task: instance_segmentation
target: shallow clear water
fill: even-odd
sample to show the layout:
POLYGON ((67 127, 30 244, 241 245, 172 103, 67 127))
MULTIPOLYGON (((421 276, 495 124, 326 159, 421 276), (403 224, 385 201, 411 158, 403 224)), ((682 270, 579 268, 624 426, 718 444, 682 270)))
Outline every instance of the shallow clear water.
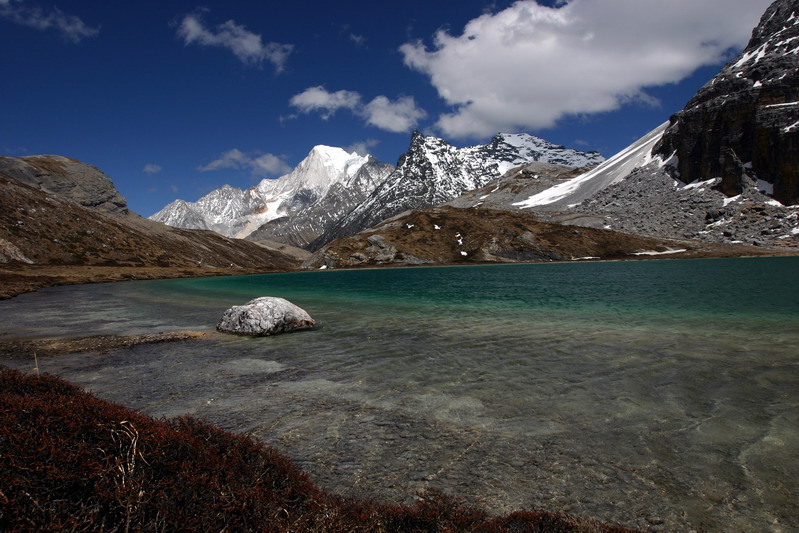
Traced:
MULTIPOLYGON (((102 396, 157 416, 192 413, 228 429, 250 433, 289 454, 321 484, 341 493, 402 499, 427 488, 443 489, 494 511, 542 507, 653 530, 731 530, 792 531, 799 527, 799 257, 676 261, 653 261, 315 272, 238 277, 122 283, 51 289, 0 303, 0 338, 149 332, 182 329, 211 330, 226 308, 261 295, 283 296, 307 310, 320 326, 312 331, 259 339, 220 336, 197 342, 144 346, 103 355, 81 354, 46 359, 41 366, 102 396)), ((30 369, 30 361, 5 361, 12 367, 30 369)))

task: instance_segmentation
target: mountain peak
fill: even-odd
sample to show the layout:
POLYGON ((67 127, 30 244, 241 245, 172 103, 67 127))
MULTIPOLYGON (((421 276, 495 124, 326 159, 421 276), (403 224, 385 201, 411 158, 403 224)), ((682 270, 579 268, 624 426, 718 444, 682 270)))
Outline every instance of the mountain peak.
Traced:
MULTIPOLYGON (((263 180, 256 186, 243 190, 226 184, 202 197, 196 202, 175 201, 150 218, 173 226, 207 228, 230 237, 245 237, 264 224, 281 217, 292 216, 322 200, 335 184, 357 187, 351 183, 358 180, 359 171, 368 164, 378 167, 383 164, 368 156, 360 156, 355 152, 349 153, 341 148, 318 144, 312 148, 304 159, 290 172, 276 179, 268 178, 263 180)), ((372 183, 367 179, 366 187, 371 191, 372 183)), ((378 177, 386 173, 377 172, 378 177)))
POLYGON ((277 180, 278 186, 281 190, 286 190, 286 187, 296 188, 300 187, 319 188, 325 191, 334 183, 353 175, 368 161, 368 157, 359 155, 355 152, 349 153, 342 148, 323 145, 318 145, 313 147, 307 156, 297 166, 293 171, 277 180))
POLYGON ((442 139, 432 136, 425 137, 418 131, 413 131, 408 151, 399 158, 397 168, 369 198, 313 243, 312 247, 317 248, 338 237, 353 234, 387 218, 394 216, 408 209, 420 209, 442 204, 467 191, 480 188, 499 177, 511 168, 536 161, 579 167, 597 163, 604 159, 598 153, 590 154, 564 148, 527 134, 498 134, 489 144, 459 148, 442 139))
POLYGON ((338 159, 352 157, 355 153, 350 154, 340 147, 333 147, 325 145, 315 145, 310 151, 307 157, 320 157, 337 160, 338 159))

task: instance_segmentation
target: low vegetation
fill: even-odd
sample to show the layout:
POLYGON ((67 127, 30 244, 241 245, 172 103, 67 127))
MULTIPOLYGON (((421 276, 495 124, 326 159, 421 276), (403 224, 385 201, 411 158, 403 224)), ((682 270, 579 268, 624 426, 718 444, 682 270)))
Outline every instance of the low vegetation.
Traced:
POLYGON ((190 417, 159 421, 96 397, 58 378, 23 374, 14 370, 0 369, 0 531, 263 531, 444 532, 467 531, 494 532, 621 532, 629 530, 548 512, 526 511, 495 518, 439 493, 426 493, 412 506, 340 498, 317 487, 288 458, 249 437, 228 433, 190 417))

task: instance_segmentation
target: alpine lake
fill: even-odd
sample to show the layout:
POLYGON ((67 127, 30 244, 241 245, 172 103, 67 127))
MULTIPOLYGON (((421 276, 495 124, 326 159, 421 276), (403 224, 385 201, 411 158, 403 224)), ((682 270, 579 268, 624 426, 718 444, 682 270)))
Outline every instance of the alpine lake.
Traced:
MULTIPOLYGON (((103 353, 80 353, 39 359, 40 370, 66 379, 100 396, 159 418, 190 414, 231 431, 252 435, 291 457, 322 487, 346 495, 410 502, 420 492, 435 488, 493 512, 541 508, 653 531, 799 531, 799 257, 770 258, 589 262, 311 272, 216 278, 128 282, 52 288, 0 302, 0 340, 191 330, 212 332, 224 310, 259 296, 281 296, 305 309, 318 323, 312 330, 270 337, 249 338, 217 334, 201 340, 139 346, 103 353)), ((33 359, 2 360, 2 364, 30 372, 33 359)))

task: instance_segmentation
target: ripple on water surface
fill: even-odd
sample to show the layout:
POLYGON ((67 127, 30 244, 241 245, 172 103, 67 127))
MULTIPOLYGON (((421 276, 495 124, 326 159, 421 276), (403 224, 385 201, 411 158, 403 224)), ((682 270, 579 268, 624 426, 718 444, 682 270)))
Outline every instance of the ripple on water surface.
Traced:
POLYGON ((113 284, 52 289, 0 303, 4 337, 165 331, 172 329, 211 329, 227 307, 261 295, 283 296, 309 311, 320 326, 312 331, 261 339, 226 337, 188 343, 141 346, 107 355, 79 354, 45 360, 41 366, 113 400, 159 416, 193 413, 229 429, 251 433, 287 452, 324 485, 347 494, 404 498, 430 486, 453 492, 498 512, 526 506, 561 509, 620 524, 652 529, 781 530, 799 529, 799 466, 799 386, 799 287, 797 258, 525 265, 308 273, 113 284))

